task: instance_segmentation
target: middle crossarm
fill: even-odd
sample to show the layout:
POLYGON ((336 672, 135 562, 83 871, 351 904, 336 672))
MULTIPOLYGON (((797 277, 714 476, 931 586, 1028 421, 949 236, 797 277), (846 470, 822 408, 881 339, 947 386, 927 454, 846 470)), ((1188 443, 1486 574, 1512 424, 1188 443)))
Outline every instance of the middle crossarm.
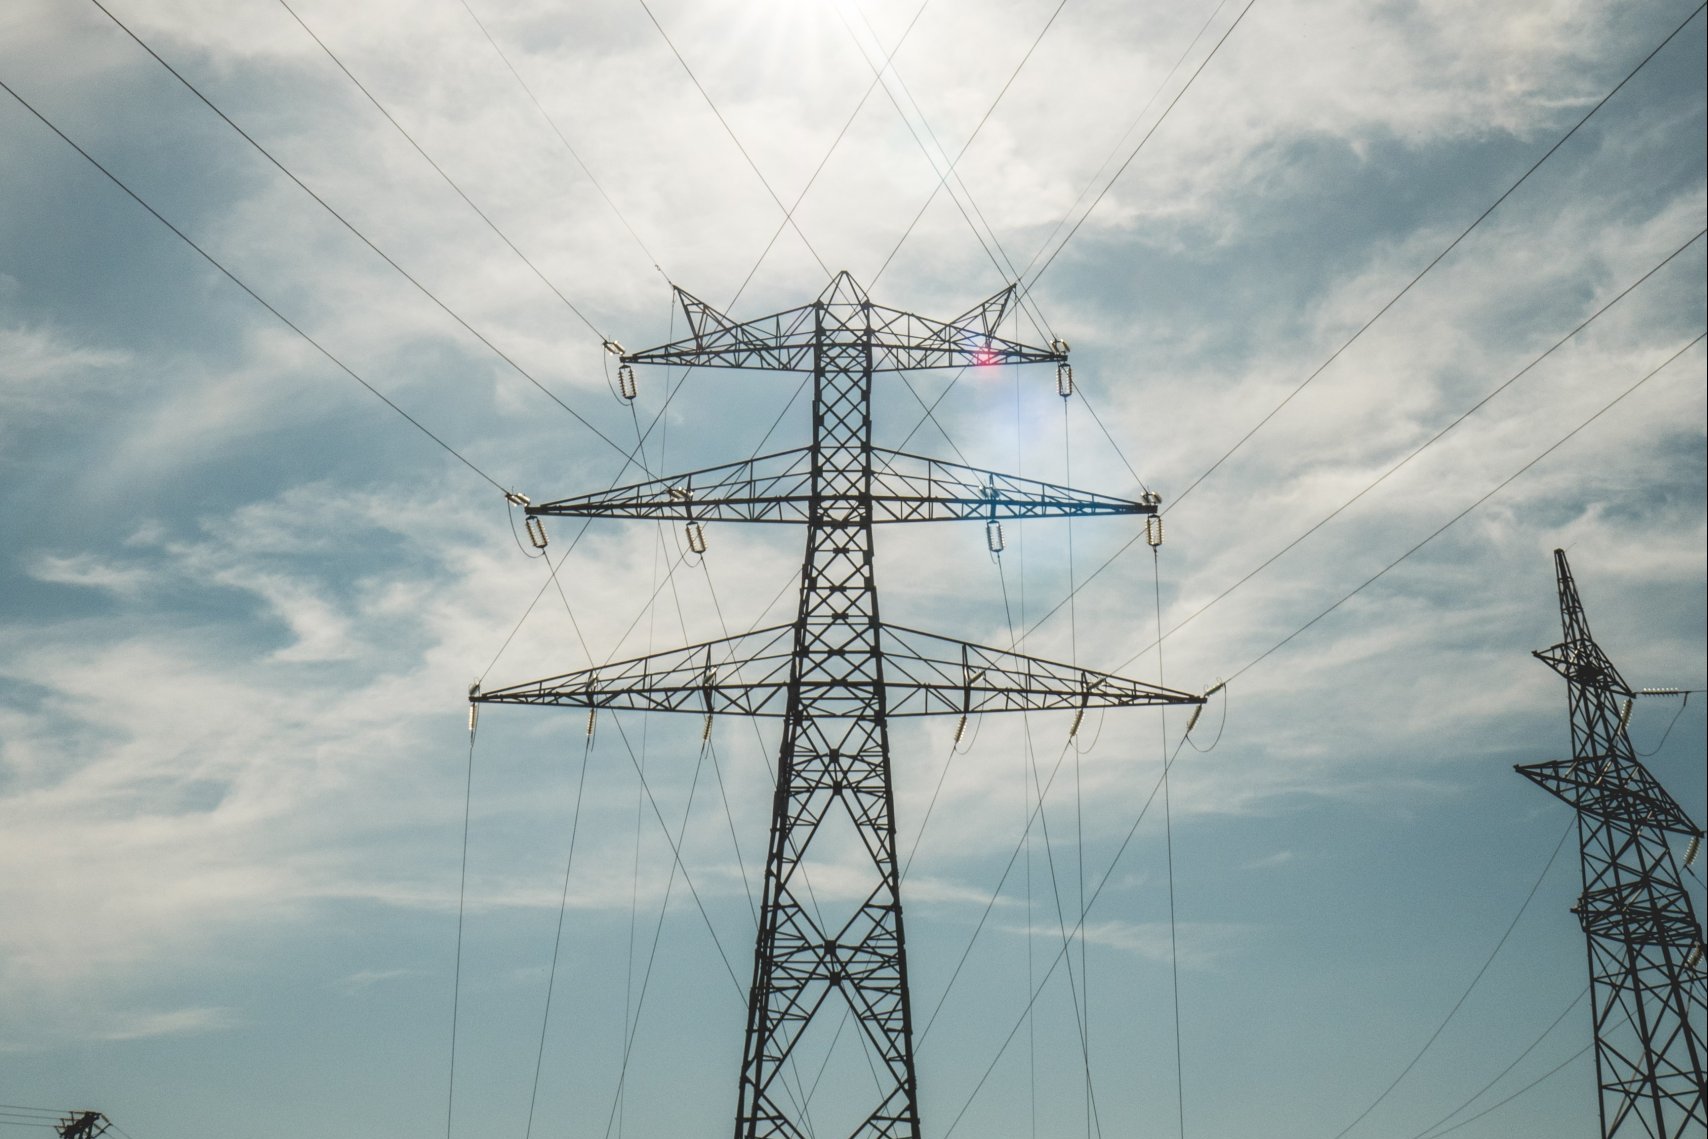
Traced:
MULTIPOLYGON (((891 716, 1202 704, 1203 697, 1119 676, 886 624, 881 629, 887 710, 891 716)), ((782 716, 786 710, 793 626, 787 625, 600 666, 472 695, 475 702, 700 713, 782 716)), ((838 690, 859 689, 861 683, 838 680, 838 690)))
MULTIPOLYGON (((1129 500, 874 446, 870 451, 872 466, 872 518, 877 523, 940 521, 961 519, 998 520, 1071 516, 1155 514, 1155 502, 1129 500)), ((697 521, 806 522, 811 506, 811 451, 802 448, 528 507, 530 515, 697 521)))

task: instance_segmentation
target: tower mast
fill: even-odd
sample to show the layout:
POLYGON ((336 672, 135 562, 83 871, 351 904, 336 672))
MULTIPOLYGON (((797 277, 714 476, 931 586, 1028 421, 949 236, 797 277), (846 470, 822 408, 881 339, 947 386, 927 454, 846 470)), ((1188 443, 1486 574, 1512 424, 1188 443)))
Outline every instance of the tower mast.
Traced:
POLYGON ((1704 1024, 1708 1003, 1701 931, 1667 836, 1672 833, 1699 839, 1701 832, 1634 754, 1627 730, 1629 703, 1636 695, 1592 637, 1564 550, 1554 551, 1563 642, 1534 654, 1567 680, 1573 747, 1573 758, 1516 767, 1518 771, 1577 810, 1583 890, 1574 910, 1584 931, 1588 952, 1599 1108, 1603 1139, 1621 1136, 1666 1139, 1702 1134, 1708 1123, 1708 1090, 1704 1077, 1704 1024))

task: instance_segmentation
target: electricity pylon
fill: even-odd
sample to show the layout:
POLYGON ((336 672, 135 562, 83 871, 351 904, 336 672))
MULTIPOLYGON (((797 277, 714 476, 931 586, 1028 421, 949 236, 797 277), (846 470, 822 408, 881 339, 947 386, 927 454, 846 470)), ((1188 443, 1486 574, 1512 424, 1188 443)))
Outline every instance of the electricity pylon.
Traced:
POLYGON ((1518 771, 1576 809, 1584 891, 1573 908, 1587 937, 1599 1107, 1603 1138, 1644 1136, 1659 1139, 1703 1135, 1708 1125, 1708 1090, 1704 1076, 1704 1022, 1708 1007, 1701 932, 1667 837, 1670 832, 1699 840, 1701 831, 1636 757, 1627 732, 1630 703, 1636 696, 1592 637, 1564 551, 1554 551, 1564 640, 1534 655, 1567 679, 1574 757, 1517 767, 1518 771))
POLYGON ((804 448, 526 508, 530 516, 615 517, 681 521, 695 528, 711 521, 796 522, 808 528, 797 618, 786 625, 472 695, 477 702, 780 716, 783 726, 736 1111, 736 1139, 806 1139, 812 1129, 805 1097, 782 1078, 809 1026, 845 1009, 859 1030, 876 1087, 854 1110, 853 1139, 917 1139, 921 1135, 888 737, 891 716, 1203 703, 1203 698, 1128 679, 883 623, 875 578, 873 528, 877 523, 1156 514, 1157 499, 1133 502, 876 447, 872 438, 872 383, 875 372, 1039 362, 1066 365, 1066 344, 1034 348, 996 334, 1015 292, 1013 285, 948 323, 875 305, 845 272, 812 303, 741 324, 677 289, 691 335, 663 346, 622 356, 623 367, 641 363, 811 373, 812 443, 804 448), (845 856, 849 848, 870 857, 869 877, 848 901, 810 894, 809 858, 845 856))
POLYGON ((105 1134, 111 1125, 102 1113, 93 1111, 72 1111, 54 1125, 57 1135, 62 1139, 96 1139, 105 1134))

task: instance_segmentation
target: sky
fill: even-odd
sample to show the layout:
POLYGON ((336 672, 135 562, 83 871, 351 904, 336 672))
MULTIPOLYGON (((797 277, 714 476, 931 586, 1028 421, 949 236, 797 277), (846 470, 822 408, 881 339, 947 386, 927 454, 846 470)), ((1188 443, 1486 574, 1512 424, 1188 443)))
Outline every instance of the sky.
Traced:
MULTIPOLYGON (((1563 681, 1528 654, 1559 639, 1551 550, 1566 548, 1599 643, 1636 686, 1705 686, 1704 21, 1688 4, 1071 0, 469 0, 155 0, 11 0, 0 11, 0 343, 0 1105, 103 1110, 130 1138, 718 1135, 733 1115, 776 727, 722 719, 703 750, 697 718, 564 710, 488 706, 470 746, 467 686, 508 684, 790 619, 802 535, 791 527, 710 526, 703 560, 674 525, 551 520, 542 558, 501 492, 547 500, 806 443, 809 424, 789 376, 640 368, 635 404, 617 398, 607 338, 636 351, 682 333, 672 283, 743 320, 808 302, 845 268, 882 304, 947 319, 1021 278, 1030 298, 1009 334, 1071 343, 1076 393, 1063 401, 1049 367, 881 377, 873 397, 879 443, 1126 497, 1161 494, 1167 537, 1153 559, 1131 518, 1010 523, 999 560, 976 523, 884 528, 876 560, 886 620, 1199 691, 1228 679, 1183 745, 1183 714, 1095 713, 1068 747, 1069 713, 973 722, 897 721, 893 750, 921 1086, 927 1135, 1410 1139, 1597 1135, 1570 811, 1511 770, 1570 748, 1563 681), (1561 144, 1564 135, 1688 17, 1693 20, 1561 144)), ((1693 819, 1705 818, 1703 696, 1639 701, 1632 742, 1693 819)), ((814 1102, 827 1136, 866 1076, 856 1052, 837 1050, 814 1102)), ((824 869, 825 890, 853 889, 855 860, 824 869)))

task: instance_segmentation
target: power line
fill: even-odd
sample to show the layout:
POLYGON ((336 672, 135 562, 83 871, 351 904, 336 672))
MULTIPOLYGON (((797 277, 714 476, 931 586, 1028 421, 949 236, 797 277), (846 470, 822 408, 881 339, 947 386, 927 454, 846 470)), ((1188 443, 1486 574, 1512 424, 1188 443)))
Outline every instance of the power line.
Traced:
POLYGON ((1689 24, 1708 6, 1701 4, 1564 134, 1489 206, 1461 232, 1323 362, 1176 497, 1173 505, 1177 506, 1195 489, 1322 373, 1487 218, 1557 151, 1689 24))
POLYGON ((901 36, 885 56, 883 67, 875 71, 873 79, 844 123, 833 141, 788 210, 726 308, 733 309, 770 252, 779 236, 791 225, 794 214, 838 148, 881 80, 883 70, 889 67, 892 60, 911 34, 931 0, 922 0, 901 36))
POLYGON ((1503 1079, 1538 1046, 1577 1006, 1590 993, 1587 985, 1566 1007, 1519 1055, 1475 1093, 1433 1124, 1414 1135, 1411 1139, 1424 1139, 1473 1103, 1503 1079))
POLYGON ((1699 333, 1695 338, 1591 415, 1512 474, 1344 596, 1227 678, 1230 683, 1296 638, 1389 572, 1566 443, 1639 388, 1674 361, 1708 337, 1708 333, 1699 333))
MULTIPOLYGON (((1242 21, 1257 0, 1248 0, 1244 7, 1159 116, 1132 151, 1056 248, 1032 276, 1026 288, 1031 289, 1048 269, 1109 191, 1182 98, 1242 21)), ((1027 273, 1032 270, 1028 264, 1027 273)))
POLYGON ((505 487, 362 377, 264 298, 135 192, 4 81, 0 79, 0 86, 33 115, 127 195, 223 275, 350 377, 406 420, 441 448, 500 492, 505 493, 505 487))
POLYGON ((624 450, 592 423, 571 407, 460 315, 380 248, 217 106, 192 83, 98 0, 89 0, 199 100, 352 234, 439 308, 525 379, 609 446, 621 454, 624 450))
MULTIPOLYGON (((1164 636, 1172 635, 1247 583, 1365 496, 1565 345, 1598 318, 1708 234, 1706 229, 1697 233, 1624 289, 1599 307, 1581 322, 1507 379, 1350 497, 1238 580, 1170 628, 1164 636)), ((1155 643, 1128 659, 1128 663, 1155 647, 1155 643)))
POLYGON ((939 191, 947 187, 947 180, 982 129, 1012 84, 1033 54, 1068 0, 1060 0, 1056 7, 979 121, 950 163, 947 170, 933 187, 931 193, 902 234, 870 282, 874 286, 923 217, 939 191))
POLYGON ((638 0, 646 14, 728 135, 770 196, 827 277, 831 271, 793 217, 792 211, 784 204, 695 74, 645 0, 638 0))
MULTIPOLYGON (((1698 232, 1574 327, 1505 381, 1487 394, 1395 464, 1367 484, 1359 491, 1226 589, 1169 629, 1162 637, 1172 635, 1255 577, 1427 449, 1552 354, 1686 250, 1704 237, 1708 230, 1698 232)), ((1028 636, 1072 601, 1073 594, 1085 588, 1139 541, 1142 534, 1135 534, 1027 630, 1028 636)), ((1154 642, 1129 657, 1120 667, 1124 668, 1161 642, 1154 642)))
POLYGON ((440 177, 475 213, 487 226, 558 298, 602 343, 608 339, 593 323, 523 252, 398 121, 391 113, 351 71, 316 32, 308 25, 287 0, 279 0, 280 4, 314 41, 335 65, 433 169, 440 177))
POLYGON ((504 65, 566 150, 637 245, 654 269, 669 283, 670 278, 625 216, 571 143, 552 115, 548 112, 531 87, 522 77, 486 25, 465 0, 459 0, 463 7, 504 65))
POLYGON ((1575 818, 1567 825, 1511 921, 1483 963, 1449 1011, 1418 1051, 1386 1088, 1355 1118, 1335 1135, 1333 1139, 1342 1139, 1370 1114, 1413 1070, 1457 1015, 1507 942, 1535 896, 1576 824, 1575 818))

